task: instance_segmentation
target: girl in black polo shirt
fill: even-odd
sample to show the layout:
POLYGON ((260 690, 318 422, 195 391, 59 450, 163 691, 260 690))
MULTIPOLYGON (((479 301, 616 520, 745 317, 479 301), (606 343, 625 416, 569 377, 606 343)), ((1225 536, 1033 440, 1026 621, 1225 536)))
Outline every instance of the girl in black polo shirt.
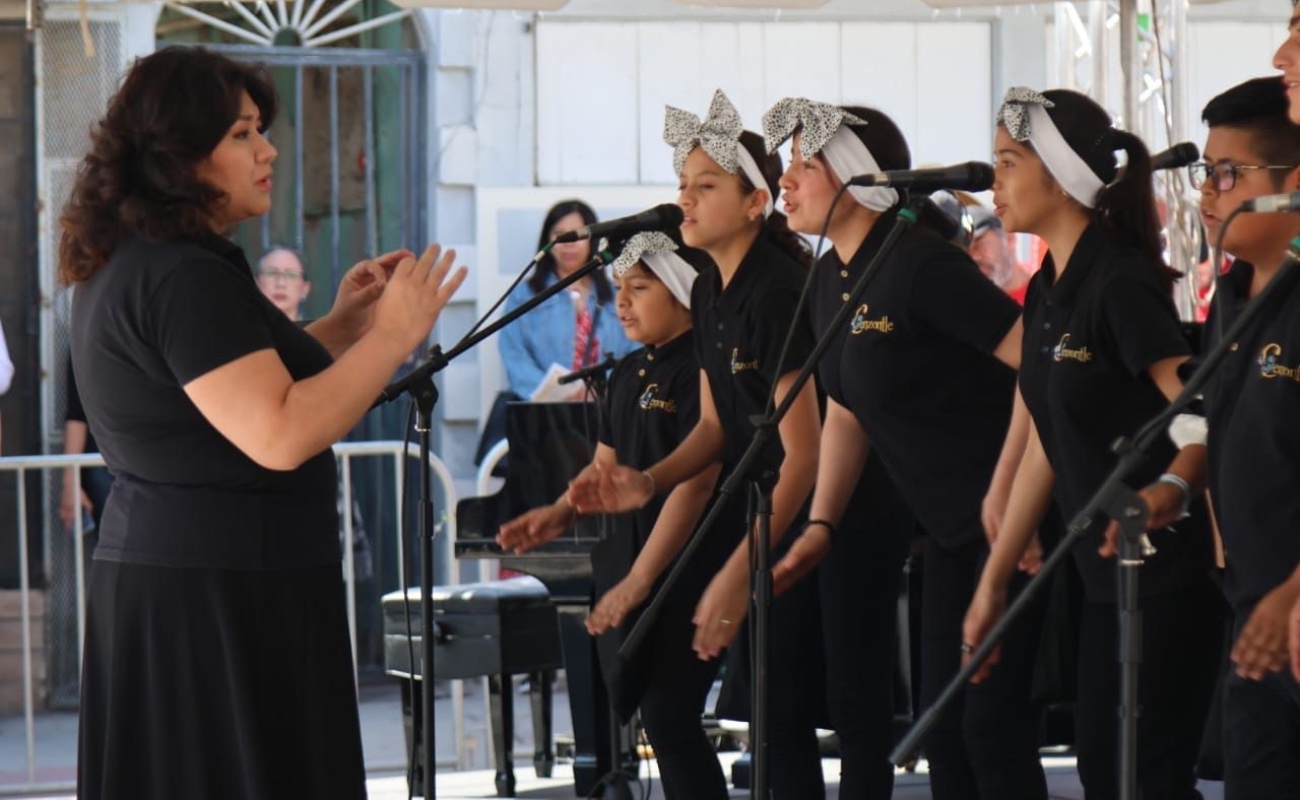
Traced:
MULTIPOLYGON (((965 642, 977 646, 1005 609, 1005 585, 1053 492, 1066 518, 1072 517, 1099 487, 1116 462, 1109 445, 1155 416, 1182 387, 1176 369, 1190 354, 1170 295, 1174 273, 1162 263, 1149 154, 1135 135, 1111 127, 1108 113, 1083 95, 1065 90, 1038 92, 1012 88, 998 115, 994 203, 1007 231, 1031 232, 1046 240, 1050 252, 1027 293, 1020 393, 1031 415, 1028 441, 1012 487, 1002 529, 965 622, 965 642), (1119 174, 1114 153, 1127 153, 1127 167, 1119 174)), ((1144 797, 1198 798, 1193 771, 1216 672, 1223 603, 1210 579, 1212 552, 1207 512, 1202 497, 1206 448, 1194 444, 1179 451, 1167 438, 1156 447, 1137 485, 1152 512, 1147 524, 1157 553, 1147 559, 1141 573, 1143 630, 1138 759, 1140 790, 1144 797)), ((1082 617, 1076 723, 1079 773, 1089 799, 1115 797, 1118 791, 1116 567, 1112 548, 1099 534, 1084 538, 1073 554, 1088 597, 1082 617)))
MULTIPOLYGON (((821 361, 818 376, 829 398, 810 522, 791 557, 776 567, 781 584, 791 581, 829 549, 835 528, 856 523, 842 518, 857 476, 873 449, 926 531, 922 640, 922 696, 930 703, 959 667, 960 622, 987 546, 980 521, 981 501, 996 466, 1009 420, 1021 332, 1017 306, 982 275, 967 255, 923 228, 905 234, 875 278, 854 318, 821 361)), ((945 714, 925 744, 935 798, 1045 798, 1045 781, 1037 755, 1038 717, 1030 703, 1029 686, 1039 620, 1030 618, 1012 633, 999 682, 971 690, 945 714)), ((821 230, 836 192, 851 175, 910 167, 908 146, 893 121, 875 109, 836 106, 788 97, 764 114, 764 128, 769 150, 794 136, 791 164, 782 179, 783 199, 792 227, 812 234, 821 230)), ((835 245, 816 265, 810 305, 815 328, 825 329, 894 224, 900 199, 893 189, 851 189, 835 209, 827 236, 835 245)), ((840 602, 860 602, 855 593, 840 602)))
MULTIPOLYGON (((715 265, 701 273, 691 297, 698 355, 705 380, 701 381, 700 421, 674 453, 642 472, 629 467, 603 468, 573 482, 568 498, 582 510, 618 511, 636 508, 721 459, 727 472, 741 459, 755 433, 749 417, 765 412, 774 383, 779 404, 813 343, 806 326, 799 326, 783 369, 778 375, 781 348, 793 320, 809 257, 806 246, 772 210, 782 163, 778 156, 765 153, 760 136, 744 130, 738 115, 723 93, 717 92, 705 121, 678 109, 668 108, 664 139, 674 147, 674 164, 680 180, 679 202, 686 216, 681 235, 687 244, 707 251, 715 265)), ((773 603, 769 751, 774 797, 804 800, 825 795, 815 729, 824 714, 819 613, 816 586, 810 583, 773 603)), ((707 586, 696 609, 694 648, 701 658, 714 659, 736 639, 748 611, 750 592, 749 541, 746 536, 745 499, 736 499, 709 534, 703 549, 726 560, 707 586)), ((801 518, 816 469, 820 421, 815 388, 808 384, 792 406, 764 460, 781 468, 773 494, 772 538, 775 543, 801 518)), ((745 718, 750 710, 744 682, 748 675, 747 640, 743 636, 732 650, 718 716, 745 718)))
MULTIPOLYGON (((600 427, 600 440, 593 464, 625 464, 636 469, 648 467, 672 451, 693 429, 699 417, 699 367, 693 346, 690 294, 698 269, 681 256, 703 261, 700 253, 681 250, 669 236, 658 232, 637 234, 628 241, 614 265, 617 318, 630 339, 645 346, 620 360, 611 376, 600 427)), ((726 798, 726 785, 720 766, 700 724, 706 696, 717 670, 717 663, 697 660, 690 651, 693 606, 711 573, 701 562, 679 583, 642 651, 624 662, 617 654, 623 635, 605 635, 598 647, 606 687, 621 718, 626 719, 640 706, 642 720, 655 750, 667 798, 726 798)), ((719 472, 716 464, 678 486, 668 497, 614 518, 616 530, 591 553, 598 601, 586 624, 591 634, 624 633, 661 575, 677 555, 711 495, 719 472)), ((533 510, 503 525, 497 540, 507 549, 524 553, 567 532, 577 515, 563 496, 552 505, 533 510)))

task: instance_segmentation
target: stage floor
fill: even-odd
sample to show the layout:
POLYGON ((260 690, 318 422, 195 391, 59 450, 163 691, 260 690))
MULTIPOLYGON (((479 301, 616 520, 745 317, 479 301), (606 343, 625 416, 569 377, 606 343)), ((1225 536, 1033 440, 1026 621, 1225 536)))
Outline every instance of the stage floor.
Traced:
MULTIPOLYGON (((40 712, 34 721, 33 739, 37 747, 33 780, 27 774, 25 722, 22 717, 0 717, 0 794, 15 794, 23 784, 44 786, 46 791, 29 791, 26 796, 51 800, 73 800, 71 788, 75 779, 77 714, 65 712, 40 712)), ((401 724, 400 707, 395 684, 384 680, 362 682, 360 709, 370 800, 405 800, 407 793, 404 775, 405 745, 401 724)), ((472 800, 495 797, 493 772, 486 768, 486 731, 483 701, 476 684, 471 683, 464 709, 465 770, 452 770, 455 756, 451 698, 443 691, 438 692, 436 707, 439 763, 449 765, 438 769, 436 790, 438 800, 472 800)), ((534 778, 531 759, 531 731, 527 699, 521 696, 516 704, 515 770, 519 797, 540 800, 574 799, 571 766, 557 762, 552 779, 534 778)), ((1048 756, 1043 759, 1048 775, 1050 794, 1054 800, 1083 800, 1072 757, 1048 756)), ((930 797, 924 761, 916 774, 898 773, 893 800, 922 800, 930 797)), ((557 733, 571 729, 563 679, 556 686, 554 723, 557 733)), ((836 800, 840 764, 836 758, 823 761, 827 782, 827 800, 836 800)), ((1223 800, 1222 783, 1201 783, 1204 800, 1223 800)), ((653 797, 664 797, 652 761, 642 773, 654 779, 653 797)), ((727 769, 738 753, 723 753, 718 757, 727 769)), ((748 797, 747 791, 734 790, 732 797, 748 797)), ((634 789, 633 798, 643 797, 634 789)))

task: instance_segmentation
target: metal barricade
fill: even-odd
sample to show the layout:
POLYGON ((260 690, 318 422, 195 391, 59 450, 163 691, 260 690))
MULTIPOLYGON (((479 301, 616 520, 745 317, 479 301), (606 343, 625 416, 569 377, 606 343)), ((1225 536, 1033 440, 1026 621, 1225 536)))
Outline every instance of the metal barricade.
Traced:
MULTIPOLYGON (((0 457, 0 475, 13 474, 16 478, 19 580, 22 649, 23 709, 26 750, 25 780, 0 784, 0 796, 74 791, 74 782, 37 782, 35 670, 31 612, 32 578, 29 560, 29 537, 27 485, 28 472, 40 472, 47 481, 56 471, 72 467, 73 497, 81 497, 81 468, 105 466, 100 454, 0 457)), ((357 658, 356 580, 354 570, 352 496, 352 459, 359 457, 387 457, 393 459, 395 478, 393 485, 394 520, 403 520, 402 488, 405 484, 407 460, 419 458, 419 448, 413 443, 390 440, 336 443, 332 449, 338 461, 345 513, 340 515, 343 537, 343 568, 354 668, 357 658)), ((447 563, 454 557, 456 489, 450 472, 438 456, 429 454, 431 473, 442 491, 443 503, 451 510, 435 529, 435 558, 447 563)), ((81 663, 85 629, 85 546, 82 514, 76 513, 72 523, 74 561, 77 665, 81 663)), ((458 747, 457 767, 461 766, 460 748, 464 727, 462 703, 454 708, 458 747)), ((398 564, 405 563, 404 536, 396 536, 398 564)), ((458 583, 459 570, 451 569, 451 580, 458 583)), ((44 497, 53 497, 48 485, 44 497)))

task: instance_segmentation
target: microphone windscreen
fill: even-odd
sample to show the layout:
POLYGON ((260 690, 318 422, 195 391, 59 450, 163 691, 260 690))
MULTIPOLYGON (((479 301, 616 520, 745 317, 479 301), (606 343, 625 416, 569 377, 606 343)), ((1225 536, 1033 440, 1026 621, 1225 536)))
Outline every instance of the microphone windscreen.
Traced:
POLYGON ((967 191, 986 191, 992 187, 995 177, 993 165, 983 162, 974 161, 966 164, 968 175, 967 185, 961 188, 967 191))

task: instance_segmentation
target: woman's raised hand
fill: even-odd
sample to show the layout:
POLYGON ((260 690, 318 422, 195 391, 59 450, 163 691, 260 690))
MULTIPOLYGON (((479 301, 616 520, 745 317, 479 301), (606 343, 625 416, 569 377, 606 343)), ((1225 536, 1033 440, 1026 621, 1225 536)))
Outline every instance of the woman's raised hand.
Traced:
POLYGON ((372 332, 386 337, 398 344, 402 350, 409 351, 426 341, 441 312, 465 279, 468 269, 462 265, 449 277, 456 254, 454 249, 443 250, 439 244, 432 244, 417 258, 410 256, 401 259, 393 269, 381 296, 376 304, 372 332))

